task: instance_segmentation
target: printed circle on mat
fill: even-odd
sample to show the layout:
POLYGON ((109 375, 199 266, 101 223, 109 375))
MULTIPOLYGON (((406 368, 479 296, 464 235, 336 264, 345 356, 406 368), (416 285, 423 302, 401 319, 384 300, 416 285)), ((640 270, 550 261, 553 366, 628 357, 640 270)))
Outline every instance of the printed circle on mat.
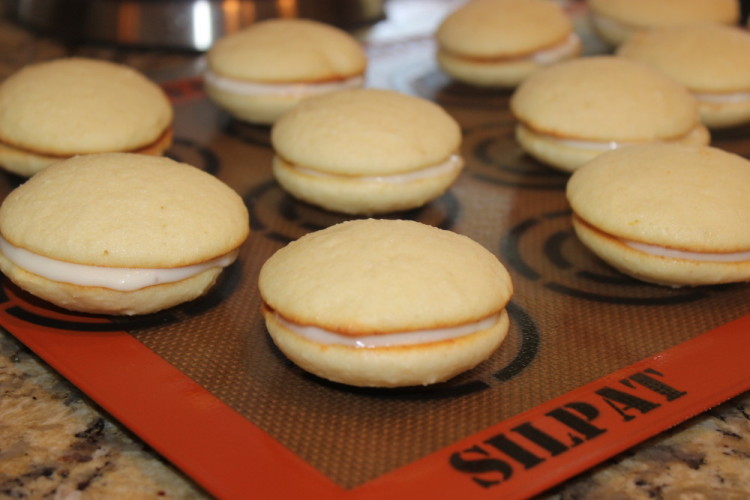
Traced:
POLYGON ((175 138, 172 146, 170 149, 168 156, 177 161, 191 165, 215 176, 220 168, 218 157, 213 150, 205 146, 198 144, 191 140, 187 139, 175 138))
POLYGON ((544 213, 517 223, 500 241, 500 252, 503 262, 527 279, 542 282, 544 287, 560 294, 596 302, 638 305, 655 305, 685 303, 705 297, 708 292, 700 289, 673 289, 641 282, 618 272, 601 261, 584 247, 575 236, 570 223, 571 213, 568 209, 563 211, 544 213))
POLYGON ((538 189, 564 190, 568 176, 555 170, 548 168, 527 155, 518 145, 513 136, 513 123, 493 123, 469 129, 464 131, 464 148, 467 161, 467 172, 475 178, 484 182, 517 188, 538 189))
POLYGON ((270 133, 270 129, 266 126, 252 124, 234 119, 230 119, 224 128, 223 132, 229 136, 233 137, 246 143, 255 146, 260 146, 266 148, 271 148, 270 133))
MULTIPOLYGON (((284 243, 290 242, 311 231, 322 229, 352 218, 341 214, 336 214, 296 200, 279 188, 275 181, 267 181, 250 189, 245 196, 245 202, 250 211, 252 230, 259 234, 264 234, 267 238, 284 243)), ((450 191, 423 207, 381 217, 386 219, 393 218, 413 220, 443 229, 451 229, 461 210, 459 201, 450 191)))

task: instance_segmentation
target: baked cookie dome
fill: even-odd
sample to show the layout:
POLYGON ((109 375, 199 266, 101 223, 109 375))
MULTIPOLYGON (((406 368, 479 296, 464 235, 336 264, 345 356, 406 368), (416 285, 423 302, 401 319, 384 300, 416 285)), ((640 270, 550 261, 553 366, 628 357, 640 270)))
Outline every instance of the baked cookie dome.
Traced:
POLYGON ((281 351, 302 368, 324 378, 349 385, 387 387, 433 384, 470 369, 490 356, 505 338, 509 325, 506 307, 512 293, 512 283, 506 270, 493 254, 468 237, 413 221, 362 219, 346 222, 306 235, 276 252, 262 267, 259 277, 259 290, 264 301, 262 309, 270 335, 281 351))
POLYGON ((0 270, 21 288, 63 308, 89 313, 130 315, 154 312, 198 297, 209 289, 223 269, 232 263, 249 232, 248 213, 242 200, 232 189, 215 177, 194 167, 167 158, 129 153, 111 153, 79 156, 50 166, 10 193, 0 207, 0 270))
POLYGON ((28 177, 54 163, 76 155, 97 153, 128 152, 161 155, 170 147, 172 139, 173 109, 163 90, 134 69, 120 64, 98 60, 74 57, 33 64, 25 67, 0 83, 0 166, 13 173, 28 177))

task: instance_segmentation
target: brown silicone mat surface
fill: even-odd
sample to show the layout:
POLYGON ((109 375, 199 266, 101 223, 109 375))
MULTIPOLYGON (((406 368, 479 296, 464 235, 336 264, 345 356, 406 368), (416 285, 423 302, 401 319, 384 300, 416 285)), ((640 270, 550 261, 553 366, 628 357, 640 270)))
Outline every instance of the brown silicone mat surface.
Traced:
MULTIPOLYGON (((447 383, 425 388, 390 390, 353 389, 313 378, 289 363, 271 344, 261 318, 256 284, 259 267, 276 249, 304 234, 346 219, 295 201, 279 189, 270 175, 271 152, 268 129, 233 121, 199 94, 176 100, 176 143, 170 155, 216 174, 235 188, 245 199, 252 216, 252 234, 239 259, 207 297, 191 304, 148 317, 119 320, 115 326, 125 330, 341 486, 352 488, 579 386, 745 314, 750 295, 747 285, 676 289, 643 284, 618 274, 592 256, 577 240, 571 230, 564 188, 567 177, 529 159, 515 145, 507 92, 477 90, 452 83, 433 66, 428 39, 372 48, 374 74, 370 82, 428 98, 444 106, 462 125, 467 168, 450 192, 422 209, 389 216, 412 219, 468 235, 496 254, 510 270, 516 291, 509 309, 512 325, 509 338, 487 363, 447 383)), ((747 154, 747 128, 715 137, 714 145, 747 154)))
MULTIPOLYGON (((437 101, 462 124, 466 169, 449 193, 421 209, 389 216, 412 219, 468 235, 497 255, 510 271, 516 290, 510 307, 511 329, 508 340, 487 362, 449 382, 426 388, 390 390, 355 389, 315 379, 289 363, 271 344, 260 315, 256 276, 262 264, 276 249, 306 233, 346 219, 298 202, 281 191, 270 175, 271 153, 268 129, 234 121, 202 96, 198 80, 172 82, 176 111, 175 144, 169 155, 213 173, 235 188, 244 198, 251 213, 252 233, 237 263, 226 272, 211 293, 195 302, 150 316, 117 320, 111 328, 126 331, 342 487, 355 487, 570 390, 746 314, 750 291, 746 285, 674 289, 640 283, 616 273, 591 255, 572 234, 564 191, 567 176, 534 162, 520 151, 513 138, 513 121, 508 111, 509 92, 479 90, 452 83, 433 66, 431 40, 420 39, 371 47, 370 86, 387 87, 437 101)), ((750 128, 715 135, 714 146, 749 155, 750 128)), ((4 192, 18 180, 3 176, 4 192)))

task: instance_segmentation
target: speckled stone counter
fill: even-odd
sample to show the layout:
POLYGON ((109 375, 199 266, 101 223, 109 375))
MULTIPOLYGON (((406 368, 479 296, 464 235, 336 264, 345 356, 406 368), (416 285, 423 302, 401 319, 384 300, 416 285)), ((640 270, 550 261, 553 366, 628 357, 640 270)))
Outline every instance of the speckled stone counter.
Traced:
POLYGON ((736 398, 616 457, 600 467, 562 485, 546 498, 563 500, 584 499, 663 499, 667 500, 740 499, 750 499, 750 394, 744 394, 736 398))
POLYGON ((67 499, 90 498, 201 498, 206 495, 194 484, 161 460, 104 414, 74 387, 59 376, 9 335, 0 333, 0 498, 44 498, 67 499))
MULTIPOLYGON (((114 498, 208 498, 201 488, 162 459, 7 333, 0 332, 0 498, 39 498, 62 499, 114 498)), ((686 500, 750 498, 750 396, 748 392, 657 437, 560 486, 543 496, 547 500, 597 499, 677 499, 686 500)), ((107 48, 71 48, 34 36, 7 22, 0 20, 0 79, 4 78, 26 62, 75 54, 124 60, 107 48)), ((194 64, 194 57, 186 54, 157 54, 146 52, 130 52, 125 61, 158 78, 161 72, 174 72, 194 64)))

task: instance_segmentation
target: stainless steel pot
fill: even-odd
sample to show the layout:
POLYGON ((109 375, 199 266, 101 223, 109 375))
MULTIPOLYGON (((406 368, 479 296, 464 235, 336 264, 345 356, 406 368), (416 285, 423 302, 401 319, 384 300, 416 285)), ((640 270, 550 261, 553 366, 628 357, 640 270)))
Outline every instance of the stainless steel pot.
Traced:
POLYGON ((215 40, 259 20, 278 17, 300 17, 314 19, 351 30, 368 26, 384 17, 383 0, 8 0, 6 4, 11 18, 32 30, 71 42, 95 42, 121 45, 203 51, 210 47, 215 40))

